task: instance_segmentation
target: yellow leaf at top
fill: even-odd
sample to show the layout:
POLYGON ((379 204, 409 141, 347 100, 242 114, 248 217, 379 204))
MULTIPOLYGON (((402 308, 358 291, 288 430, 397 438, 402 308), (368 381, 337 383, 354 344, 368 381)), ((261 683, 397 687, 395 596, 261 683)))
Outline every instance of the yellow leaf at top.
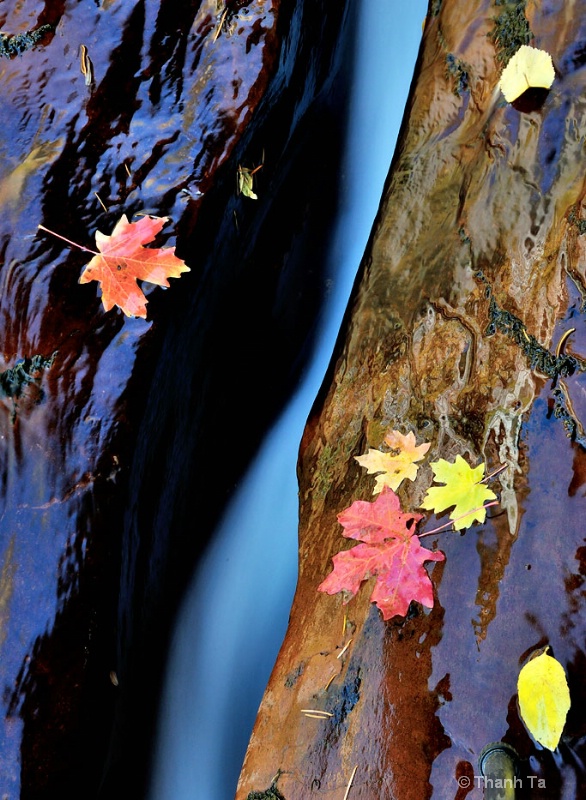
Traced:
POLYGON ((420 461, 425 455, 430 447, 429 442, 417 446, 414 432, 404 435, 397 431, 391 431, 385 437, 384 442, 390 449, 389 453, 370 448, 367 454, 355 458, 359 464, 367 469, 368 474, 383 473, 377 476, 373 494, 380 493, 385 485, 395 491, 404 479, 414 480, 417 474, 418 467, 414 462, 420 461))
POLYGON ((484 484, 480 483, 484 477, 485 464, 481 464, 472 469, 461 456, 457 455, 454 464, 442 459, 431 463, 436 482, 446 484, 442 486, 433 486, 428 491, 420 507, 438 513, 454 505, 454 509, 450 514, 450 519, 454 521, 454 529, 460 530, 470 526, 476 521, 483 523, 486 517, 485 501, 496 500, 496 495, 484 484))
POLYGON ((565 723, 570 704, 570 697, 564 668, 556 659, 547 654, 547 647, 544 652, 534 657, 521 669, 518 679, 518 697, 521 716, 527 728, 536 741, 552 751, 557 748, 565 723))
POLYGON ((548 52, 526 45, 522 45, 509 61, 502 73, 499 83, 500 88, 504 95, 507 102, 511 103, 522 95, 528 88, 540 88, 549 89, 554 81, 555 73, 551 56, 548 52))

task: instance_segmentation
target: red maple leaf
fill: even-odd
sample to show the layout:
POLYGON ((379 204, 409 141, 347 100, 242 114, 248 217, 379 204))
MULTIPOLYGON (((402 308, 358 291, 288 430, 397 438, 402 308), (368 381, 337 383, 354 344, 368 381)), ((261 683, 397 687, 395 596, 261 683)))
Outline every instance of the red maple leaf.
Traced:
POLYGON ((86 266, 79 280, 80 284, 96 280, 101 283, 103 305, 107 311, 117 304, 126 315, 146 318, 146 298, 138 284, 137 279, 162 286, 169 287, 168 277, 178 277, 189 269, 182 260, 176 257, 174 247, 162 248, 146 248, 142 245, 151 242, 160 231, 168 218, 164 217, 146 216, 133 223, 129 222, 126 215, 122 215, 109 236, 96 231, 96 243, 99 251, 86 266))
POLYGON ((416 600, 429 608, 433 607, 433 591, 429 576, 423 565, 425 561, 442 561, 445 557, 441 551, 431 551, 421 545, 419 538, 415 533, 415 526, 422 515, 401 512, 399 497, 386 486, 374 502, 356 501, 337 517, 345 529, 343 535, 349 538, 360 539, 363 543, 333 556, 334 569, 317 589, 332 595, 344 590, 352 595, 356 594, 362 581, 374 576, 378 577, 370 599, 379 607, 385 620, 397 615, 405 616, 411 601, 416 600))

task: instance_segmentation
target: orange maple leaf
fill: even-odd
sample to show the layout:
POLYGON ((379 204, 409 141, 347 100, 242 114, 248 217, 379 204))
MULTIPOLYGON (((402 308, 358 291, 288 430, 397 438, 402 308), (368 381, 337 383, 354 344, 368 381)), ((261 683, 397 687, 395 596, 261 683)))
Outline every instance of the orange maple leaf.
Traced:
POLYGON ((142 246, 152 241, 167 221, 168 217, 144 216, 136 222, 129 222, 125 214, 121 216, 110 236, 96 231, 96 243, 99 251, 86 266, 79 279, 80 284, 95 280, 100 282, 102 291, 102 301, 106 312, 117 304, 126 315, 146 318, 146 306, 147 300, 136 280, 146 281, 161 286, 169 287, 168 277, 179 277, 183 272, 190 271, 183 261, 175 256, 175 248, 146 248, 142 246))
POLYGON ((420 461, 428 451, 430 444, 426 443, 416 446, 416 439, 411 431, 406 436, 397 431, 391 431, 385 436, 384 443, 391 449, 386 452, 370 448, 367 454, 355 457, 359 464, 367 469, 368 474, 382 473, 377 476, 373 494, 378 494, 386 485, 395 491, 404 479, 415 480, 419 468, 414 462, 420 461))

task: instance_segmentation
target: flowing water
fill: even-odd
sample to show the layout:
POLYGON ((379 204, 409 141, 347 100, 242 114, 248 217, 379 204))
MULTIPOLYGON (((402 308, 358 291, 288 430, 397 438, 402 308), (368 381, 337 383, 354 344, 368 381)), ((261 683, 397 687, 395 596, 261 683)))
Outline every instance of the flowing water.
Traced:
POLYGON ((160 715, 160 734, 151 792, 152 800, 222 799, 233 797, 240 768, 259 703, 285 631, 297 572, 297 505, 296 456, 305 421, 328 364, 356 272, 367 242, 393 153, 415 63, 427 4, 422 0, 406 5, 395 0, 361 0, 347 146, 343 165, 343 196, 329 260, 330 292, 320 325, 319 341, 310 368, 284 414, 267 437, 256 460, 241 483, 208 550, 202 558, 177 623, 160 715))

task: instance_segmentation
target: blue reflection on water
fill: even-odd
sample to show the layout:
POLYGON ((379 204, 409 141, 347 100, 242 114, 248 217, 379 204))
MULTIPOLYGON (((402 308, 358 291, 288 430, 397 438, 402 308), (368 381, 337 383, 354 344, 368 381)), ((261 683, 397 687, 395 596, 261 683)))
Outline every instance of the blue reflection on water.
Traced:
POLYGON ((305 422, 328 365, 352 285, 375 218, 407 97, 427 5, 424 0, 404 4, 396 0, 362 0, 347 149, 343 166, 343 193, 330 258, 330 273, 335 277, 321 324, 316 351, 302 385, 271 432, 235 496, 211 544, 200 563, 177 623, 161 711, 159 743, 151 795, 152 800, 225 800, 234 796, 239 772, 259 704, 285 632, 297 575, 297 453, 305 422))

